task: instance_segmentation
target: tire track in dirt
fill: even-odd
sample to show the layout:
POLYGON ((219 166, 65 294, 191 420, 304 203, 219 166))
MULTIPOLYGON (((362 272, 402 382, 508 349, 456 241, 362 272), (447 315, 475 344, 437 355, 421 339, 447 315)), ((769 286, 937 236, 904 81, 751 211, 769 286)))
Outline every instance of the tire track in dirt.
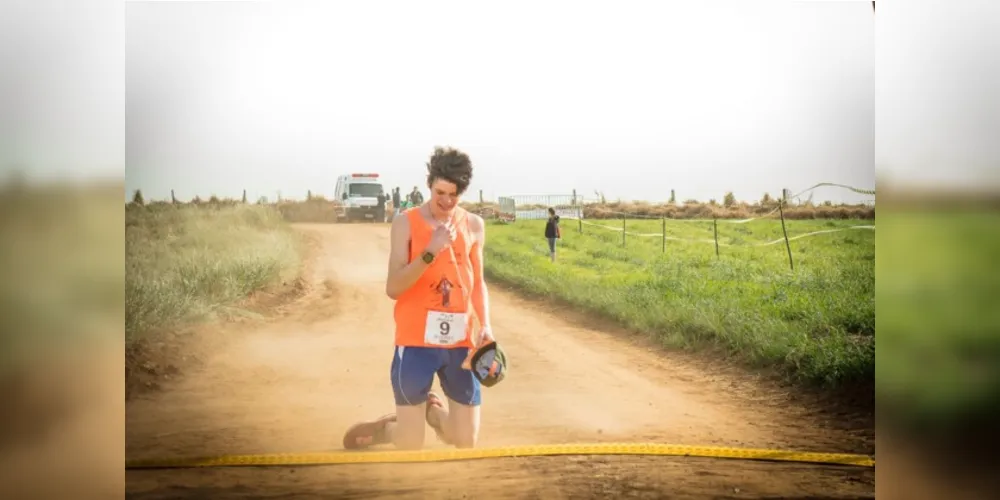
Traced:
MULTIPOLYGON (((204 328, 188 346, 206 361, 156 392, 143 393, 127 403, 126 451, 128 458, 331 450, 339 450, 342 433, 352 423, 392 411, 389 371, 392 349, 392 302, 384 294, 389 232, 386 225, 305 225, 296 226, 317 240, 318 252, 308 269, 308 292, 272 318, 258 323, 204 328)), ((655 352, 636 339, 621 338, 607 327, 572 319, 574 314, 521 298, 495 285, 491 289, 493 323, 512 360, 511 378, 484 393, 481 446, 617 440, 862 452, 855 436, 829 428, 807 408, 790 407, 786 396, 760 388, 734 370, 713 370, 687 356, 655 352)), ((841 467, 666 457, 537 457, 426 464, 375 464, 297 468, 126 471, 126 486, 130 498, 368 498, 386 495, 403 498, 471 497, 473 483, 493 497, 544 498, 615 496, 690 498, 874 498, 874 470, 841 467)), ((427 447, 443 448, 427 430, 427 447)))

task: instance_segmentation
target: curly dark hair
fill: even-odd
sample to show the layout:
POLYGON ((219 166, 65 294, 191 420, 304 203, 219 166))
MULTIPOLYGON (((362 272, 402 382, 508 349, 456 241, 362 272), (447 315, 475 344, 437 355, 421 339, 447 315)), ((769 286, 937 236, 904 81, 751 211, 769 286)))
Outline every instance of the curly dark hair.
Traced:
POLYGON ((435 147, 434 153, 426 164, 428 172, 427 181, 429 189, 435 180, 440 179, 453 183, 457 188, 457 194, 461 195, 466 191, 471 181, 473 168, 469 155, 453 148, 435 147))

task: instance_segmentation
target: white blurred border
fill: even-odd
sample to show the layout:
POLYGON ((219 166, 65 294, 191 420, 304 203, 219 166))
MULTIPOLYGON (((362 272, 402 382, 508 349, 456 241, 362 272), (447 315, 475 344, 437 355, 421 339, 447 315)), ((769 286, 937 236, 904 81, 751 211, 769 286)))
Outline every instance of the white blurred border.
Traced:
POLYGON ((78 0, 6 0, 0 3, 0 162, 0 174, 9 177, 16 174, 30 181, 86 181, 96 179, 122 179, 124 168, 125 81, 124 77, 125 27, 124 5, 121 1, 101 0, 83 2, 78 0))
POLYGON ((876 76, 875 163, 879 178, 896 187, 928 187, 983 191, 1000 190, 1000 141, 996 140, 1000 125, 1000 38, 996 31, 1000 17, 1000 3, 992 0, 877 0, 875 17, 876 76))

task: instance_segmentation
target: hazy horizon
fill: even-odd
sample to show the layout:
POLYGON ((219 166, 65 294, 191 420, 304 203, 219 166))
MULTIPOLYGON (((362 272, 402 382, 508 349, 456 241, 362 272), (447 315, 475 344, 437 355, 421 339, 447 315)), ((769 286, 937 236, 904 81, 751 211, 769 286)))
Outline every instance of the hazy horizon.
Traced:
MULTIPOLYGON (((377 171, 389 187, 424 188, 424 163, 436 145, 457 147, 470 154, 476 168, 470 192, 491 199, 503 194, 603 193, 610 199, 667 200, 672 188, 680 199, 721 200, 726 191, 747 202, 788 188, 796 192, 823 181, 869 188, 874 187, 874 23, 870 4, 745 0, 696 5, 689 3, 616 4, 613 9, 574 2, 531 4, 521 1, 486 8, 461 2, 326 4, 294 2, 127 2, 127 192, 141 188, 147 198, 168 198, 172 188, 180 199, 238 196, 304 198, 307 191, 330 196, 338 174, 377 171)), ((855 201, 865 198, 840 188, 824 188, 816 191, 816 200, 855 201)))

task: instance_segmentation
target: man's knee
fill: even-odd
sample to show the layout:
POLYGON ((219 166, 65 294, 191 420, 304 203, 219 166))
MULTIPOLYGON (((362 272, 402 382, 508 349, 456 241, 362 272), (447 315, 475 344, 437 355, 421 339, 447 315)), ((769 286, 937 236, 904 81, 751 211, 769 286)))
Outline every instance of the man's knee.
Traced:
POLYGON ((475 447, 478 443, 479 422, 480 416, 480 409, 478 405, 471 406, 456 403, 452 400, 449 405, 449 418, 450 422, 449 435, 450 440, 453 445, 458 448, 470 448, 475 447))

